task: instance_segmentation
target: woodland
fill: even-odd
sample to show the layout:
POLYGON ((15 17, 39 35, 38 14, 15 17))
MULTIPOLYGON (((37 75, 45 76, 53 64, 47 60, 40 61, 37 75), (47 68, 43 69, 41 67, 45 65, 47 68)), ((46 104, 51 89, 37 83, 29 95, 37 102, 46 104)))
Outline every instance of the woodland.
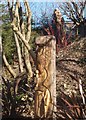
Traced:
MULTIPOLYGON (((6 2, 0 1, 0 44, 0 116, 1 120, 32 120, 86 120, 86 15, 86 0, 84 1, 75 2, 74 0, 70 2, 54 2, 55 6, 57 5, 57 8, 52 11, 53 15, 46 15, 46 11, 42 11, 40 20, 38 24, 34 23, 38 16, 35 12, 34 18, 32 10, 35 4, 34 1, 32 5, 28 0, 22 0, 22 2, 18 0, 14 1, 15 0, 6 0, 6 2)), ((48 8, 49 10, 52 8, 48 8)))

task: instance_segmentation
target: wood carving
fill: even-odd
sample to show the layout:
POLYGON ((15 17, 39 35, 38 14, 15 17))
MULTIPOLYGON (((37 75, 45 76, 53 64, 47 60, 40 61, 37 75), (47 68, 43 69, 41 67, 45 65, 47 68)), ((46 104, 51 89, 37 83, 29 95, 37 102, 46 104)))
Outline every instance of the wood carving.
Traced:
POLYGON ((51 85, 52 87, 51 80, 51 60, 52 54, 51 56, 52 42, 51 43, 52 39, 55 40, 54 37, 44 36, 45 37, 41 37, 37 39, 36 40, 36 44, 38 45, 37 54, 37 75, 36 80, 37 78, 36 86, 35 91, 36 89, 35 98, 35 115, 36 117, 40 117, 44 118, 49 117, 52 115, 53 105, 51 93, 51 85))

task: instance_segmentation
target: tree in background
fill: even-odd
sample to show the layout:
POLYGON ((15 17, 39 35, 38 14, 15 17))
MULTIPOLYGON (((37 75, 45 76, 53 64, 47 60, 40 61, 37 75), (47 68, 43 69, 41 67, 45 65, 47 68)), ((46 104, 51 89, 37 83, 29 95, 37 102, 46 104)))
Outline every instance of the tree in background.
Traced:
POLYGON ((69 37, 67 37, 65 25, 64 18, 63 18, 61 13, 59 9, 55 9, 52 17, 49 21, 48 18, 45 18, 45 23, 43 19, 43 28, 42 26, 43 34, 46 35, 54 35, 56 39, 56 49, 58 50, 56 50, 58 54, 59 47, 60 48, 62 48, 67 46, 68 44, 68 40, 70 37, 70 35, 67 36, 69 37))
POLYGON ((59 8, 63 13, 63 15, 66 15, 68 19, 69 19, 73 22, 75 27, 76 27, 77 31, 77 35, 80 31, 80 35, 82 36, 86 36, 85 35, 84 27, 85 28, 84 26, 86 21, 85 20, 85 19, 83 15, 85 11, 84 11, 86 4, 86 0, 82 2, 82 1, 75 2, 74 0, 71 2, 72 1, 68 2, 58 3, 59 8))

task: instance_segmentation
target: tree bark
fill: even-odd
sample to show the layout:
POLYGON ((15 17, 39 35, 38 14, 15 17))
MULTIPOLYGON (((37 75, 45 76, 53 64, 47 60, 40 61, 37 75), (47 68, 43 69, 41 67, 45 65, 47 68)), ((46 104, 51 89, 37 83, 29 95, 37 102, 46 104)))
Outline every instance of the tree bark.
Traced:
POLYGON ((56 107, 55 109, 56 105, 56 54, 55 56, 56 52, 56 48, 55 39, 53 36, 41 36, 43 37, 38 37, 36 40, 36 44, 38 45, 37 56, 37 70, 38 68, 37 75, 37 81, 35 91, 36 89, 35 96, 35 117, 37 117, 48 118, 53 116, 54 120, 55 119, 54 112, 56 112, 56 107))
POLYGON ((3 59, 6 66, 11 75, 15 78, 16 78, 16 74, 12 68, 9 64, 6 58, 5 54, 3 54, 3 59))
MULTIPOLYGON (((27 24, 27 26, 25 27, 27 27, 26 40, 29 46, 29 44, 31 33, 31 13, 29 5, 27 1, 28 0, 25 0, 25 3, 24 3, 26 10, 27 24)), ((28 50, 26 46, 24 46, 24 52, 25 50, 24 55, 26 57, 24 57, 27 71, 28 75, 28 81, 33 75, 32 68, 29 57, 29 54, 28 50)))
MULTIPOLYGON (((22 56, 23 56, 25 63, 26 68, 25 68, 27 72, 29 79, 31 78, 33 74, 32 69, 31 62, 30 64, 29 54, 31 54, 32 58, 35 59, 35 58, 32 51, 30 46, 29 43, 30 38, 31 34, 31 13, 29 5, 27 0, 24 0, 24 4, 26 11, 26 20, 27 18, 26 25, 27 30, 26 28, 26 35, 25 32, 25 28, 23 18, 22 8, 19 1, 16 1, 16 6, 14 12, 14 14, 13 18, 11 18, 12 23, 12 27, 14 32, 15 39, 18 53, 19 63, 20 71, 23 72, 22 56), (23 52, 21 56, 21 52, 20 47, 18 43, 19 43, 18 41, 19 39, 21 43, 22 41, 23 52)), ((12 9, 10 12, 10 2, 9 4, 9 8, 10 14, 13 14, 12 12, 14 11, 12 9)), ((12 8, 13 9, 13 5, 12 8)))
POLYGON ((14 33, 15 40, 17 49, 18 56, 19 62, 19 66, 20 72, 23 72, 23 66, 22 59, 21 50, 18 39, 16 34, 14 33))

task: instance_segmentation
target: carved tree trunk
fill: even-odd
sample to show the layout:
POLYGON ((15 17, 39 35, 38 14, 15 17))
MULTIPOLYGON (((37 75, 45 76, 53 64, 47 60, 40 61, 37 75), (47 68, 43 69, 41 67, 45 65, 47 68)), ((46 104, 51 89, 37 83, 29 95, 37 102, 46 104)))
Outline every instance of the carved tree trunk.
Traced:
POLYGON ((0 75, 2 71, 2 39, 0 34, 0 75))
MULTIPOLYGON (((2 71, 2 39, 0 35, 0 85, 2 85, 2 77, 1 79, 2 71)), ((0 101, 0 113, 2 113, 2 103, 0 101)), ((0 93, 2 93, 2 87, 0 87, 0 93)), ((2 94, 0 94, 0 100, 2 98, 2 94)), ((0 114, 0 120, 2 118, 2 114, 0 114)))
POLYGON ((38 68, 37 73, 37 81, 35 91, 36 89, 35 96, 35 117, 39 117, 46 118, 46 117, 48 118, 52 116, 55 117, 53 113, 53 111, 56 111, 55 104, 56 106, 56 46, 55 48, 56 44, 56 41, 54 37, 52 36, 41 36, 43 37, 39 37, 36 39, 36 43, 38 47, 37 52, 37 70, 38 68))

